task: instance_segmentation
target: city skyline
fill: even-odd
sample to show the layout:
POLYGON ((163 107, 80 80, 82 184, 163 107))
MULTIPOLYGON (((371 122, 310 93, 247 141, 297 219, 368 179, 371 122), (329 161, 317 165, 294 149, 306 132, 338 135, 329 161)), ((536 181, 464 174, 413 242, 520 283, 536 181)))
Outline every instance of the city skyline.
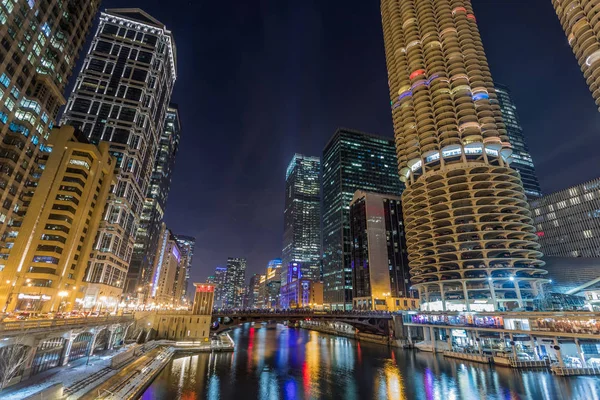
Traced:
MULTIPOLYGON (((102 8, 139 6, 172 29, 178 45, 178 55, 194 61, 189 65, 180 65, 180 79, 187 84, 175 89, 173 101, 181 104, 183 126, 197 126, 196 131, 183 138, 166 215, 167 222, 174 232, 195 236, 198 240, 192 273, 196 280, 204 280, 229 253, 220 243, 227 236, 231 253, 244 255, 248 260, 248 274, 259 272, 268 260, 277 256, 283 225, 281 171, 295 152, 318 154, 333 131, 340 125, 392 137, 391 119, 386 107, 387 81, 381 39, 379 5, 352 2, 343 10, 332 4, 309 2, 299 5, 273 5, 272 12, 287 23, 285 27, 268 18, 266 12, 252 10, 246 1, 240 4, 235 18, 248 19, 248 25, 235 26, 224 17, 202 13, 199 31, 188 37, 185 28, 195 19, 180 12, 190 5, 168 9, 149 2, 108 0, 102 3, 102 8), (220 24, 225 29, 250 29, 247 33, 252 40, 264 41, 269 50, 280 44, 251 26, 268 26, 300 47, 303 56, 325 64, 323 73, 307 68, 308 77, 301 79, 284 71, 291 63, 283 60, 281 68, 269 69, 277 85, 294 90, 301 89, 301 103, 294 102, 291 114, 283 111, 284 118, 246 117, 251 125, 244 130, 238 117, 222 126, 223 112, 214 109, 225 110, 225 95, 238 87, 248 94, 254 89, 237 69, 229 70, 235 83, 224 86, 195 82, 198 69, 218 79, 217 72, 223 65, 207 65, 193 53, 197 47, 204 58, 219 58, 221 51, 200 37, 220 24), (267 126, 258 142, 270 154, 267 161, 253 162, 243 154, 256 146, 243 138, 232 147, 226 146, 220 138, 205 138, 202 132, 221 132, 221 126, 229 136, 257 138, 258 126, 267 126), (327 117, 317 110, 314 120, 306 116, 313 111, 304 103, 315 95, 307 80, 322 82, 326 74, 328 80, 319 88, 333 108, 327 117), (200 98, 199 106, 210 111, 195 122, 196 108, 187 92, 205 93, 213 105, 200 98), (209 163, 223 165, 224 171, 215 173, 212 168, 192 174, 198 163, 197 153, 209 163), (187 195, 190 180, 205 182, 205 188, 194 201, 187 195), (239 180, 243 172, 264 177, 254 190, 239 180), (332 30, 346 30, 360 20, 365 31, 340 36, 332 30), (310 34, 305 38, 294 25, 300 16, 306 19, 310 34), (323 35, 328 47, 307 48, 315 35, 323 35), (366 56, 347 66, 342 61, 349 51, 366 56), (256 201, 265 201, 264 211, 247 212, 256 201), (237 189, 248 190, 248 201, 238 201, 237 189), (352 91, 345 88, 349 80, 353 80, 352 91), (211 232, 203 226, 216 226, 216 232, 211 232), (264 240, 256 240, 251 232, 260 235, 264 240), (221 164, 225 160, 234 159, 232 163, 221 164), (369 75, 369 80, 356 77, 369 75), (330 48, 337 48, 328 56, 330 48)), ((590 166, 596 166, 586 145, 576 140, 563 147, 558 141, 559 133, 567 129, 565 121, 570 120, 575 130, 595 144, 600 142, 592 136, 592 129, 598 118, 595 105, 552 6, 548 1, 535 0, 522 5, 522 12, 516 16, 508 4, 474 4, 494 79, 509 86, 512 90, 544 193, 549 193, 593 178, 590 166), (550 173, 555 159, 576 156, 580 151, 589 154, 571 162, 554 176, 550 173), (549 60, 543 72, 538 71, 537 59, 549 60), (554 78, 561 78, 552 89, 545 83, 554 78), (553 101, 555 91, 561 91, 561 102, 553 101), (546 30, 543 40, 537 38, 535 31, 546 30), (519 60, 518 66, 505 61, 514 57, 519 60), (542 119, 551 114, 553 123, 542 119), (543 106, 538 102, 538 98, 545 98, 543 106)), ((250 44, 243 44, 250 54, 232 53, 227 59, 264 66, 273 63, 271 56, 250 44)), ((278 106, 274 99, 281 91, 270 83, 264 95, 270 107, 278 106)), ((247 72, 257 80, 265 76, 256 67, 247 72)), ((233 38, 225 34, 221 43, 228 43, 233 38)))

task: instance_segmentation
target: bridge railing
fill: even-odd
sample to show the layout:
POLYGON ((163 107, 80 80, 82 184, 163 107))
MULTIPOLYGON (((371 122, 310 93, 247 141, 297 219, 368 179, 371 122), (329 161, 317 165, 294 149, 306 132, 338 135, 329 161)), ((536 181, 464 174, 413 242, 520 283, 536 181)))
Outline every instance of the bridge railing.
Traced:
POLYGON ((105 317, 68 318, 64 319, 37 319, 21 321, 8 321, 0 323, 0 335, 17 332, 44 329, 54 329, 66 327, 89 326, 128 322, 133 321, 133 316, 109 316, 105 317))
POLYGON ((325 312, 297 311, 299 312, 290 311, 268 312, 257 310, 255 311, 217 311, 213 312, 213 317, 248 317, 273 318, 277 319, 282 318, 300 318, 304 317, 308 318, 321 317, 344 318, 392 318, 393 313, 383 312, 325 312))

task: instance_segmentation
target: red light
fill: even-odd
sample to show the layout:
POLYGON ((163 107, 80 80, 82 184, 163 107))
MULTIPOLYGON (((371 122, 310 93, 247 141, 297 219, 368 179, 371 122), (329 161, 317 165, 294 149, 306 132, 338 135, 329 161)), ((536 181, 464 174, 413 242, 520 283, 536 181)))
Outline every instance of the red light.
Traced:
POLYGON ((467 17, 468 18, 472 19, 472 20, 476 21, 476 17, 472 14, 468 14, 467 17))
POLYGON ((414 71, 409 77, 411 80, 421 75, 424 75, 426 71, 422 69, 421 69, 414 71))
POLYGON ((538 232, 536 233, 538 237, 542 237, 546 235, 545 234, 543 231, 538 232))
POLYGON ((214 286, 210 285, 198 285, 200 286, 196 286, 196 292, 214 292, 214 286))

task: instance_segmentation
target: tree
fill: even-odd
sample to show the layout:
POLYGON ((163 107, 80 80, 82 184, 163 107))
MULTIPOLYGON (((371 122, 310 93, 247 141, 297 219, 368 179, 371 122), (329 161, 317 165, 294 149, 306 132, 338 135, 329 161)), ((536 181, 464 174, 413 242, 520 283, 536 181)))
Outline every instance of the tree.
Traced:
POLYGON ((13 344, 0 348, 0 391, 15 377, 16 377, 28 360, 30 353, 34 349, 29 346, 23 345, 24 338, 20 337, 15 339, 13 344))

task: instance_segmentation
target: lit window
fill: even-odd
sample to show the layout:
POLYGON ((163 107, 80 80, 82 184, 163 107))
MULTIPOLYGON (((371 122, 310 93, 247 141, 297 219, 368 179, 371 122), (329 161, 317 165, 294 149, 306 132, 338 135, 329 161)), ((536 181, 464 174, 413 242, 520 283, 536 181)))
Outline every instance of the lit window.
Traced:
POLYGON ((584 238, 592 238, 593 236, 593 234, 591 230, 585 230, 584 232, 583 230, 584 238))
POLYGON ((10 98, 6 98, 5 104, 4 104, 9 111, 13 111, 13 110, 15 106, 15 102, 10 98))

